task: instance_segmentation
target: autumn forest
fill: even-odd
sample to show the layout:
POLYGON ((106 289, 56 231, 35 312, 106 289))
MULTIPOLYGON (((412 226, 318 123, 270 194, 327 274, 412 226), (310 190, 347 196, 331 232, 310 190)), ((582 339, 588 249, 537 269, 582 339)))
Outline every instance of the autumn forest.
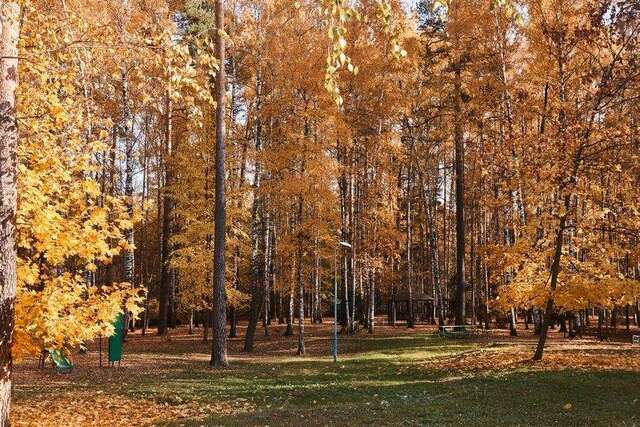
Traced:
POLYGON ((629 0, 0 0, 0 425, 394 425, 513 425, 542 424, 639 425, 640 353, 640 2, 629 0), (602 403, 605 388, 616 389, 615 403, 602 403))

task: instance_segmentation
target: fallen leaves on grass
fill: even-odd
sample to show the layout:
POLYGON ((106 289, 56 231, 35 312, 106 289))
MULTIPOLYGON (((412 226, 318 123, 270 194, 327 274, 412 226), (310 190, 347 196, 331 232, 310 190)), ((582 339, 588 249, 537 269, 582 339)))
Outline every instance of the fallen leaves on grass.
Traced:
POLYGON ((224 415, 233 414, 247 409, 243 404, 231 406, 224 402, 217 402, 202 404, 195 402, 173 405, 142 399, 134 399, 122 396, 80 392, 69 392, 45 400, 35 401, 30 401, 28 405, 22 404, 14 405, 12 413, 14 426, 81 426, 150 425, 158 422, 177 421, 186 419, 195 420, 204 419, 211 415, 224 415))
POLYGON ((619 370, 640 372, 640 348, 621 345, 617 346, 575 342, 568 345, 550 345, 546 350, 542 361, 532 362, 533 349, 529 346, 519 345, 499 346, 489 345, 480 349, 461 353, 454 356, 427 361, 426 365, 431 368, 461 373, 468 372, 480 373, 485 371, 490 372, 527 368, 542 370, 582 369, 587 370, 619 370))
MULTIPOLYGON (((86 354, 75 356, 76 367, 70 375, 59 375, 50 367, 38 369, 36 360, 26 360, 16 365, 14 380, 13 425, 18 426, 150 425, 169 422, 184 423, 188 421, 205 424, 210 416, 241 415, 266 409, 270 411, 288 411, 292 401, 316 397, 312 391, 339 386, 345 375, 350 376, 354 367, 347 356, 341 364, 324 371, 322 367, 329 359, 318 358, 318 367, 308 365, 309 356, 301 366, 280 356, 296 341, 266 338, 255 356, 240 353, 239 340, 230 351, 233 359, 231 367, 223 370, 211 370, 208 366, 208 345, 202 344, 198 335, 174 334, 171 343, 151 335, 143 337, 133 334, 127 344, 123 366, 115 369, 98 368, 98 354, 94 345, 86 354), (249 388, 250 397, 240 397, 213 385, 237 376, 240 381, 264 381, 265 377, 281 378, 278 391, 287 390, 287 399, 275 400, 270 394, 259 395, 261 388, 249 388), (325 378, 302 392, 290 381, 296 376, 325 378)), ((513 339, 505 333, 492 333, 493 344, 484 340, 442 341, 438 338, 388 328, 375 337, 345 337, 343 347, 351 349, 348 355, 362 354, 371 365, 367 373, 350 380, 349 391, 367 390, 372 379, 381 378, 390 386, 411 387, 406 378, 416 373, 440 371, 447 374, 436 382, 456 382, 487 373, 503 373, 521 369, 546 370, 578 369, 591 370, 623 370, 640 372, 640 348, 628 344, 600 343, 590 340, 564 340, 556 336, 549 341, 543 361, 531 362, 535 340, 531 335, 513 339), (367 353, 377 349, 384 349, 384 358, 378 359, 367 353), (406 348, 408 337, 416 347, 406 348)), ((316 328, 317 354, 328 353, 327 340, 319 339, 323 335, 328 336, 327 329, 316 328)), ((372 406, 386 410, 395 403, 375 393, 372 406)), ((560 401, 557 410, 571 402, 560 401)), ((406 401, 406 395, 399 396, 397 401, 406 401)), ((326 403, 324 396, 317 400, 326 403)))

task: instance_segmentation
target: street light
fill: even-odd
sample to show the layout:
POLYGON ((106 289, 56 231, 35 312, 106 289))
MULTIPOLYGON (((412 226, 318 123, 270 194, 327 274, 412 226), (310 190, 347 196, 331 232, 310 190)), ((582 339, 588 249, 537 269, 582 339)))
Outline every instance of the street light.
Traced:
MULTIPOLYGON (((337 363, 338 338, 337 333, 337 321, 338 323, 337 315, 337 292, 338 288, 337 281, 337 247, 334 250, 334 317, 333 340, 333 361, 337 363)), ((339 246, 347 248, 351 248, 351 246, 348 242, 340 241, 339 246)))

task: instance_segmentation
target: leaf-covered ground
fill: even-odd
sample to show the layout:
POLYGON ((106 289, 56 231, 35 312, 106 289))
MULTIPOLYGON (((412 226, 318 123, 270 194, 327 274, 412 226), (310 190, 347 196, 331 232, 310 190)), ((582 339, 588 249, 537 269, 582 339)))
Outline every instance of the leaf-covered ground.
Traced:
POLYGON ((259 337, 256 355, 241 354, 241 338, 230 342, 231 368, 214 371, 207 366, 209 346, 202 343, 200 335, 188 335, 185 330, 176 330, 168 343, 153 335, 132 335, 125 345, 125 360, 120 368, 98 368, 98 351, 92 347, 87 354, 74 354, 76 369, 69 375, 57 374, 49 364, 45 370, 38 370, 36 360, 24 360, 16 366, 14 393, 13 420, 16 426, 46 425, 348 425, 542 425, 640 425, 640 346, 620 343, 601 343, 593 339, 567 340, 556 334, 550 341, 544 361, 537 363, 530 362, 535 337, 523 331, 518 338, 510 338, 500 331, 479 339, 442 340, 431 329, 379 328, 374 336, 361 333, 351 337, 340 337, 341 360, 335 365, 329 357, 329 328, 307 325, 307 357, 295 357, 296 337, 282 338, 282 327, 271 327, 271 337, 259 337))

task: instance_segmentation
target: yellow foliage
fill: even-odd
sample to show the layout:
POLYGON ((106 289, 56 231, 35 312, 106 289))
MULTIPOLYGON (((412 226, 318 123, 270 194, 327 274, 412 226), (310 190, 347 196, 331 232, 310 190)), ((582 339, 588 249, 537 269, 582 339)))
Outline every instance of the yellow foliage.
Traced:
POLYGON ((75 347, 102 335, 108 336, 112 331, 111 321, 125 308, 136 314, 143 296, 128 283, 95 286, 89 279, 99 264, 107 262, 120 251, 115 243, 121 240, 125 229, 134 226, 120 198, 103 196, 98 180, 103 165, 97 161, 107 146, 109 120, 88 116, 87 101, 82 89, 87 73, 99 71, 90 69, 93 60, 91 49, 71 49, 66 42, 73 39, 72 29, 85 29, 89 38, 99 27, 97 21, 93 23, 74 13, 77 6, 73 1, 66 7, 33 2, 26 6, 20 44, 21 54, 29 58, 28 66, 22 67, 18 98, 18 115, 21 119, 21 142, 19 146, 19 195, 17 218, 18 276, 14 351, 17 356, 37 352, 41 349, 75 347), (59 25, 63 17, 67 20, 63 26, 59 25))

